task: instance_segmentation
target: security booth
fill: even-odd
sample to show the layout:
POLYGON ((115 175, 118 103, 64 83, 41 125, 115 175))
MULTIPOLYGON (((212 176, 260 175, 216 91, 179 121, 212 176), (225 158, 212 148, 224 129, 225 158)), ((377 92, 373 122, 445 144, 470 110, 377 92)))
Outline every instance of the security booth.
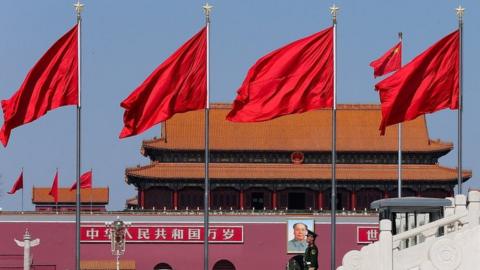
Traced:
MULTIPOLYGON (((379 220, 386 219, 390 220, 392 223, 392 234, 395 235, 415 228, 442 218, 444 217, 444 211, 445 207, 452 206, 452 201, 448 199, 416 197, 404 197, 400 198, 392 198, 377 200, 371 203, 371 208, 379 211, 379 220)), ((418 236, 408 239, 401 244, 401 248, 411 246, 423 242, 422 236, 418 236)), ((443 234, 442 227, 437 234, 443 234)))

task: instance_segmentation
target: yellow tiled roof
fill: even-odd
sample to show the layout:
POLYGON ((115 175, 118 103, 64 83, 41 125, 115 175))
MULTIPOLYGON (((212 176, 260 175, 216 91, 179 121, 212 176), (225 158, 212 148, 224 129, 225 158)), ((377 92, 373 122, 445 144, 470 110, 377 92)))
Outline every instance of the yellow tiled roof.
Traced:
MULTIPOLYGON (((109 200, 109 191, 108 187, 101 187, 97 188, 93 188, 81 189, 81 203, 101 203, 108 204, 109 200)), ((32 203, 54 203, 53 197, 49 195, 50 189, 49 187, 33 187, 32 192, 32 203)), ((59 188, 58 203, 76 203, 76 190, 70 191, 70 188, 59 188)))
MULTIPOLYGON (((253 123, 234 123, 224 119, 232 106, 225 104, 213 104, 210 113, 210 150, 217 150, 312 151, 331 151, 331 110, 326 109, 285 116, 269 121, 253 123)), ((359 151, 380 152, 397 151, 398 144, 397 125, 387 128, 385 136, 380 136, 379 127, 381 119, 380 105, 360 104, 353 105, 339 105, 337 112, 337 151, 359 151)), ((176 115, 162 124, 162 138, 143 141, 143 148, 187 150, 204 150, 204 110, 198 110, 176 115)), ((404 123, 402 129, 403 151, 414 152, 450 151, 454 146, 450 143, 443 142, 436 140, 430 140, 424 115, 414 120, 404 123)))

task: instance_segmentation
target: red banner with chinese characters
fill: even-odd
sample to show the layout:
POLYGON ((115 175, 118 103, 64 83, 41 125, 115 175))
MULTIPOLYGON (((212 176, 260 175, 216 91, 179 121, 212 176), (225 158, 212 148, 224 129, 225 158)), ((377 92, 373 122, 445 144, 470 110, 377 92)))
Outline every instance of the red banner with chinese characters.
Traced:
POLYGON ((379 227, 371 226, 357 226, 357 244, 369 244, 371 243, 379 240, 379 233, 380 235, 379 227))
MULTIPOLYGON (((131 243, 159 242, 182 243, 203 243, 204 235, 204 230, 203 226, 148 225, 131 225, 126 228, 126 242, 131 243)), ((209 243, 243 243, 243 226, 209 226, 209 243)), ((88 243, 110 242, 110 229, 103 225, 81 225, 81 242, 88 243)))

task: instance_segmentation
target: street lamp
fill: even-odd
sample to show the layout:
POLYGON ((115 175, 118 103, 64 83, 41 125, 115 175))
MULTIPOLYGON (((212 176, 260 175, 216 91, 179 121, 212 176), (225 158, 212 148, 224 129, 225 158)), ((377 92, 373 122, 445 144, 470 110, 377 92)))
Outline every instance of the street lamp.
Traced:
POLYGON ((111 229, 110 230, 111 248, 112 255, 116 257, 116 270, 120 270, 120 268, 119 257, 125 253, 126 233, 126 229, 128 225, 124 222, 117 216, 117 218, 114 222, 106 223, 107 228, 111 229))

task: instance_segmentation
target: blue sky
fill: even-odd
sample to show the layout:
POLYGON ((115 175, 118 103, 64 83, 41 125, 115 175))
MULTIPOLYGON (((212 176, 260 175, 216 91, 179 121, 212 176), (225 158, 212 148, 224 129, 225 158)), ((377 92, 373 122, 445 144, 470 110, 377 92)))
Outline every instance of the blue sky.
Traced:
MULTIPOLYGON (((203 1, 184 0, 180 1, 139 0, 135 1, 105 0, 100 1, 84 0, 82 55, 83 62, 82 163, 83 172, 93 168, 94 186, 110 186, 110 210, 123 209, 125 199, 135 195, 134 187, 124 182, 124 168, 150 162, 140 154, 141 141, 159 135, 159 125, 136 137, 119 140, 118 135, 123 125, 123 111, 119 105, 157 66, 204 25, 203 1)), ((463 167, 474 171, 468 186, 480 186, 476 173, 480 171, 476 156, 480 151, 480 131, 476 118, 480 113, 480 102, 478 67, 480 60, 480 2, 471 0, 465 1, 412 0, 402 1, 368 0, 364 1, 336 1, 341 9, 338 18, 337 55, 338 103, 378 103, 378 94, 372 89, 375 82, 369 62, 379 56, 397 42, 397 32, 404 32, 403 60, 404 64, 439 39, 457 28, 455 8, 460 4, 466 8, 464 34, 464 130, 463 167)), ((314 0, 289 1, 285 0, 231 0, 225 1, 211 1, 213 8, 211 30, 211 102, 231 102, 248 69, 259 57, 285 44, 332 25, 329 8, 334 2, 314 0)), ((75 178, 75 107, 67 106, 50 112, 39 120, 13 130, 8 148, 0 148, 0 207, 6 210, 20 210, 20 193, 14 196, 6 194, 23 167, 25 176, 25 209, 31 209, 31 186, 50 186, 57 167, 61 186, 70 186, 75 178)), ((72 1, 45 0, 41 1, 1 0, 0 16, 0 99, 8 99, 19 87, 28 71, 47 49, 76 22, 72 1)), ((430 138, 453 142, 457 146, 457 112, 447 110, 427 116, 430 138)), ((439 161, 443 165, 456 167, 457 154, 456 149, 439 161)), ((4 116, 0 111, 0 124, 4 116)))

